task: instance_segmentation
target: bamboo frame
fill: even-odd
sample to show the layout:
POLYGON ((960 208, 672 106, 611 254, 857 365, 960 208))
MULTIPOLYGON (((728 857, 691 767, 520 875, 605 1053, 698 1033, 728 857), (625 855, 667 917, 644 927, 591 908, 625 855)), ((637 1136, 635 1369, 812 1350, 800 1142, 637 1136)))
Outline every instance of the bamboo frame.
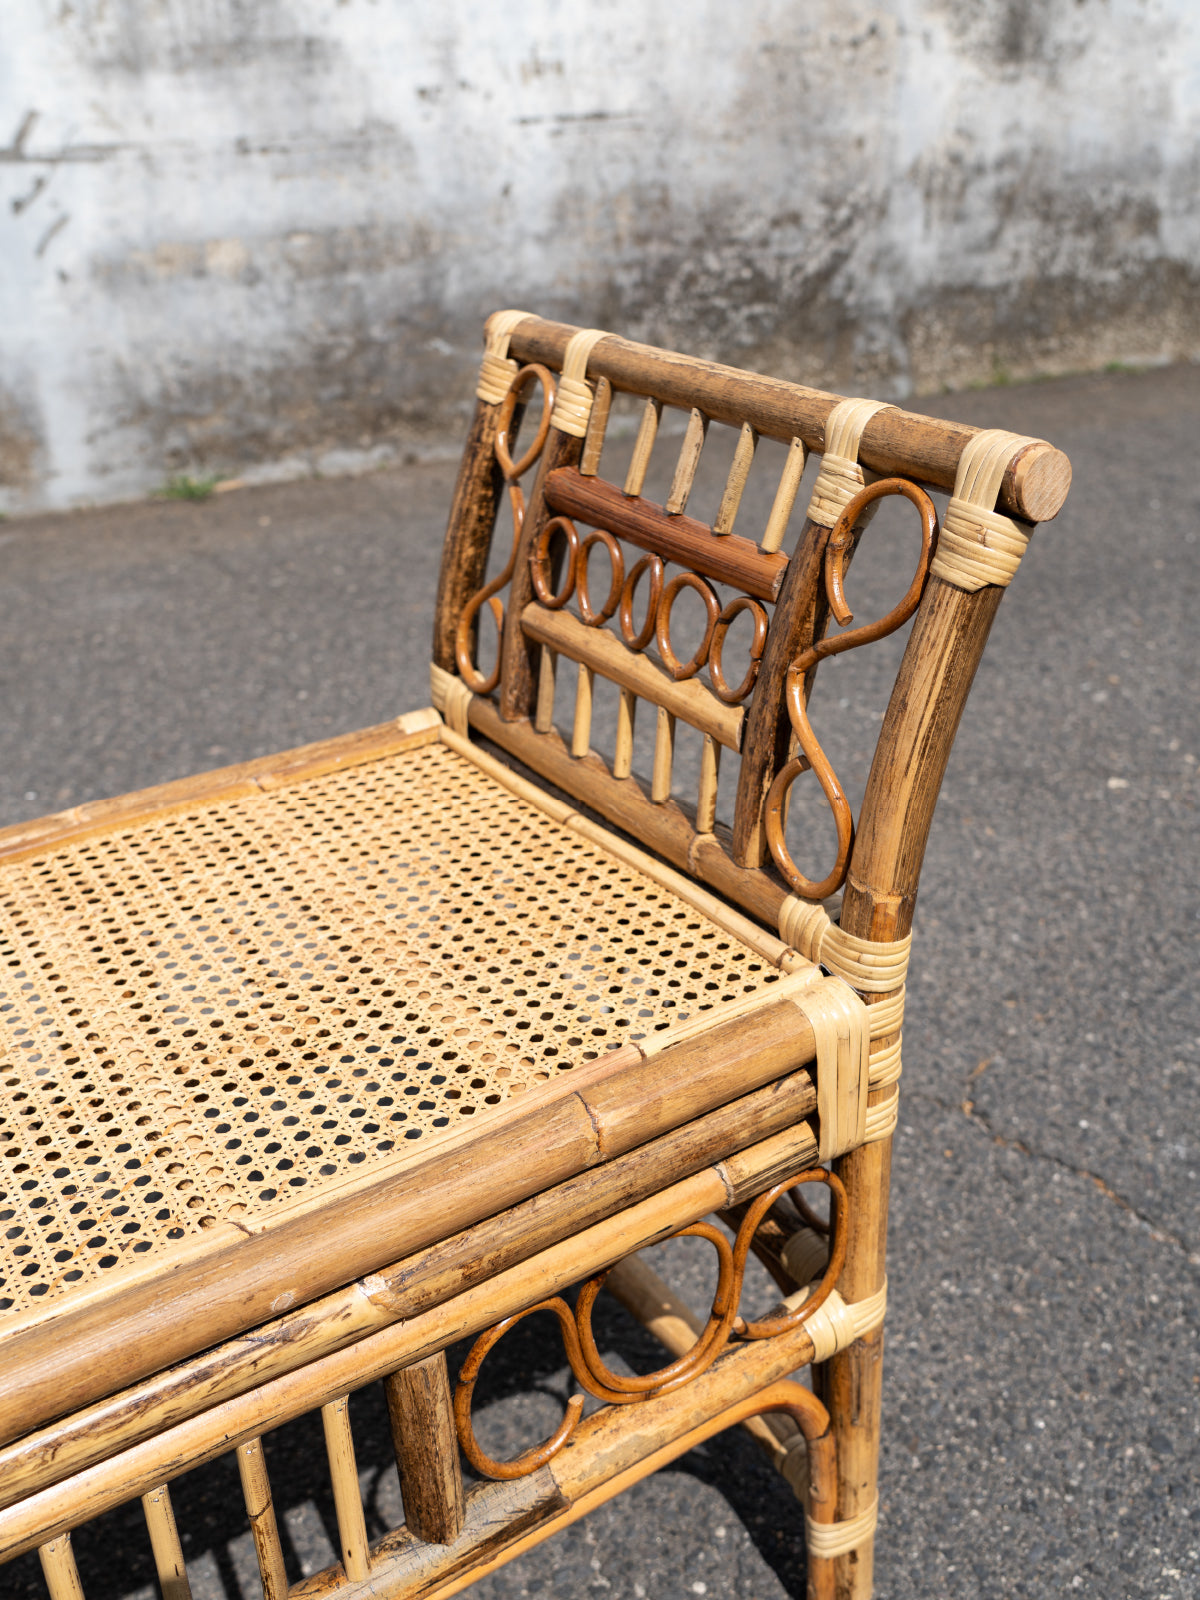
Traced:
MULTIPOLYGON (((882 1328, 890 1141, 883 1137, 836 1158, 846 1200, 836 1231, 843 1319, 859 1306, 863 1319, 819 1346, 837 1352, 813 1372, 817 1399, 787 1379, 819 1349, 804 1327, 731 1348, 682 1389, 597 1412, 530 1478, 462 1491, 444 1349, 615 1261, 608 1284, 678 1359, 701 1325, 633 1253, 716 1209, 735 1220, 748 1200, 814 1160, 813 1028, 793 1003, 766 991, 726 1015, 626 1046, 526 1094, 515 1110, 395 1164, 386 1179, 357 1179, 253 1227, 221 1224, 173 1259, 169 1291, 153 1265, 23 1317, 7 1339, 0 1424, 0 1559, 37 1547, 53 1600, 82 1600, 70 1528, 140 1494, 164 1600, 190 1600, 167 1483, 194 1465, 234 1448, 267 1600, 378 1595, 448 1596, 720 1429, 741 1422, 794 1484, 802 1430, 812 1465, 811 1523, 869 1528, 877 1495, 882 1328), (340 1563, 289 1590, 262 1442, 269 1429, 315 1408, 321 1411, 339 1531, 340 1563), (349 1393, 383 1379, 410 1525, 369 1547, 349 1422, 349 1393)), ((813 968, 773 934, 788 892, 765 857, 762 800, 789 753, 790 726, 779 710, 788 666, 815 649, 829 623, 828 528, 806 519, 790 560, 781 550, 809 449, 823 450, 836 397, 591 333, 573 348, 567 420, 583 437, 549 428, 515 547, 502 626, 497 699, 469 693, 454 675, 463 612, 482 585, 500 497, 518 430, 523 404, 478 402, 454 495, 434 622, 435 693, 455 727, 485 735, 503 760, 426 710, 381 727, 0 831, 0 860, 18 862, 83 841, 440 744, 561 828, 661 885, 783 973, 813 968), (538 550, 540 592, 555 561, 538 542, 553 515, 596 526, 623 583, 614 535, 686 570, 710 611, 705 647, 690 664, 675 660, 662 626, 657 635, 668 670, 619 642, 583 604, 584 622, 535 602, 529 557, 538 550), (755 601, 757 680, 745 710, 718 673, 714 695, 694 677, 712 638, 718 600, 700 578, 730 584, 755 601), (713 526, 685 514, 711 418, 740 429, 713 526), (760 435, 789 447, 761 542, 733 532, 760 435), (598 475, 614 389, 647 397, 623 491, 598 475), (641 498, 664 403, 689 413, 665 506, 641 498), (611 770, 590 749, 595 672, 619 687, 617 743, 611 770), (695 811, 672 798, 676 718, 703 735, 695 811), (631 773, 637 698, 656 706, 655 758, 647 787, 631 773), (558 656, 578 667, 570 745, 553 731, 558 656), (716 822, 720 749, 741 756, 733 830, 716 822), (598 822, 514 770, 513 761, 599 814, 598 822)), ((959 718, 1002 592, 991 585, 969 594, 934 576, 926 585, 878 743, 846 878, 841 931, 888 945, 907 937, 934 804, 959 718)), ((857 456, 864 468, 950 488, 972 430, 886 407, 867 419, 857 456)), ((1066 457, 1041 441, 1018 441, 1001 480, 998 508, 1030 523, 1055 516, 1071 480, 1066 457)), ((576 329, 507 312, 489 334, 489 370, 503 388, 507 355, 559 369, 576 329)), ((872 1582, 872 1538, 810 1561, 810 1596, 867 1600, 872 1582)), ((786 1293, 788 1213, 776 1205, 753 1245, 786 1293)), ((897 1063, 869 1096, 868 1112, 895 1099, 899 1034, 873 1041, 897 1063)), ((848 562, 866 517, 838 546, 848 562)))

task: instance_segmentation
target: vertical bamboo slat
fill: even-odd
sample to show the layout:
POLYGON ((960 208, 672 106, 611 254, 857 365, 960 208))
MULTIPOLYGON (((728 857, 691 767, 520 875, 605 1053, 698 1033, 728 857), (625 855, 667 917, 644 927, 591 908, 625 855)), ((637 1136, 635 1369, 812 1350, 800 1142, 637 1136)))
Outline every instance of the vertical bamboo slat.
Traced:
POLYGON ((726 483, 722 499, 713 527, 714 534, 723 536, 732 532, 744 490, 753 461, 759 436, 749 422, 743 424, 726 483))
POLYGON ((720 757, 720 746, 711 735, 705 734, 703 743, 697 803, 696 828, 697 833, 712 833, 715 823, 720 757))
POLYGON ((65 1533, 40 1548, 38 1554, 51 1600, 84 1600, 84 1594, 72 1549, 70 1533, 65 1533))
POLYGON ((614 757, 612 769, 614 777, 621 779, 628 778, 631 774, 637 698, 633 690, 621 687, 619 699, 614 757))
POLYGON ((553 727, 553 718, 557 661, 557 653, 547 645, 542 645, 535 719, 535 730, 540 733, 549 733, 553 727))
POLYGON ((244 1500, 253 1536, 263 1590, 264 1600, 286 1600, 288 1583, 261 1439, 255 1438, 238 1447, 237 1456, 244 1500))
POLYGON ((799 438, 793 437, 761 544, 762 550, 772 554, 779 550, 784 538, 806 462, 805 447, 799 438))
POLYGON ((675 736, 675 716, 660 706, 657 710, 656 738, 652 774, 651 800, 656 804, 663 804, 670 798, 675 736))
POLYGON ((662 402, 648 397, 644 407, 629 467, 624 484, 624 493, 629 496, 639 496, 642 491, 662 412, 662 402))
POLYGON ((578 669, 571 749, 572 756, 578 759, 587 755, 590 745, 595 669, 581 662, 578 669))
POLYGON ((665 508, 669 515, 680 515, 685 510, 691 491, 708 427, 708 419, 698 408, 692 407, 665 508))
POLYGON ((598 474, 612 399, 612 385, 607 378, 602 377, 597 381, 580 463, 581 475, 593 476, 598 474))
POLYGON ((343 1396, 322 1406, 322 1420, 334 1498, 343 1566, 347 1577, 352 1580, 366 1579, 369 1572, 369 1550, 348 1410, 348 1396, 343 1396))
POLYGON ((426 1543, 449 1544, 461 1533, 465 1516, 463 1487, 446 1358, 443 1351, 391 1374, 384 1382, 408 1531, 426 1543))
POLYGON ((163 1600, 191 1600, 191 1591, 167 1484, 162 1484, 141 1498, 163 1600))

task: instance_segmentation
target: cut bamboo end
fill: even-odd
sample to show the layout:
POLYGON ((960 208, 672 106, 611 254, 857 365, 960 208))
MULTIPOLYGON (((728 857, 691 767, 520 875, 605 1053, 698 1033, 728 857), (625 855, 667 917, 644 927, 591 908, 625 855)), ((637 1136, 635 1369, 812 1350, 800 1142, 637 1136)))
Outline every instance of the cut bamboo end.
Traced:
POLYGON ((708 427, 708 418, 697 408, 693 407, 690 413, 665 510, 671 516, 679 515, 685 510, 691 491, 708 427))
POLYGON ((723 496, 713 527, 714 534, 724 536, 732 532, 744 490, 755 455, 759 436, 749 422, 743 424, 724 490, 723 496))
POLYGON ((601 377, 596 385, 580 462, 580 472, 586 476, 594 476, 599 472, 601 457, 612 400, 612 385, 607 378, 601 377))
POLYGON ((623 491, 627 496, 636 497, 641 495, 661 417, 662 402, 649 397, 644 406, 623 491))
POLYGON ((761 548, 768 553, 777 552, 783 543, 806 462, 806 451, 802 440, 795 436, 791 442, 761 544, 761 548))

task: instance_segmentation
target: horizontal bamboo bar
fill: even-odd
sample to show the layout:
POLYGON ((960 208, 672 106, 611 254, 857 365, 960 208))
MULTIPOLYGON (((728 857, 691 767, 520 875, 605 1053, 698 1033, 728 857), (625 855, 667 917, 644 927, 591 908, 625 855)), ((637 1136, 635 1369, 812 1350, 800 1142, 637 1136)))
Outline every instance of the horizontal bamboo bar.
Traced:
POLYGON ((122 830, 183 810, 190 810, 220 801, 250 796, 396 754, 437 740, 441 718, 431 708, 406 714, 395 721, 113 798, 85 803, 71 809, 0 829, 0 861, 21 860, 88 837, 122 830))
MULTIPOLYGON (((238 1449, 288 1421, 446 1347, 640 1249, 661 1240, 713 1210, 727 1207, 813 1162, 817 1148, 808 1126, 802 1123, 657 1192, 648 1199, 571 1236, 431 1310, 413 1316, 160 1433, 115 1456, 0 1511, 0 1560, 10 1559, 221 1454, 238 1449)), ((795 1353, 794 1366, 811 1359, 812 1346, 806 1335, 795 1353)))
MULTIPOLYGON (((737 427, 748 421, 759 433, 786 443, 799 436, 808 449, 824 450, 826 422, 840 396, 642 345, 610 334, 595 344, 588 358, 589 375, 607 377, 617 389, 637 394, 653 394, 671 405, 687 408, 698 406, 711 418, 737 427)), ((888 407, 867 420, 857 455, 863 467, 883 475, 903 474, 938 487, 953 489, 958 461, 967 443, 981 429, 888 407)), ((1072 470, 1065 454, 1041 441, 1020 451, 1006 469, 997 508, 1033 523, 1051 520, 1060 510, 1070 486, 1072 470)), ((518 360, 559 366, 575 327, 530 316, 514 330, 510 348, 518 360)))
POLYGON ((647 655, 628 650, 614 634, 605 628, 589 628, 567 611, 550 611, 535 601, 525 608, 521 621, 526 635, 577 662, 585 664, 609 680, 668 711, 702 733, 709 734, 728 749, 738 751, 745 718, 744 708, 726 706, 696 678, 676 682, 647 655))
POLYGON ((556 733, 538 734, 529 722, 504 722, 491 702, 477 696, 472 699, 468 715, 472 727, 564 792, 589 805, 683 872, 690 873, 767 925, 777 925, 780 909, 789 892, 770 868, 739 868, 728 853, 720 833, 699 834, 690 818, 674 799, 654 806, 635 777, 616 779, 597 755, 574 760, 556 733))
POLYGON ((777 598, 788 563, 783 553, 763 553, 755 542, 734 534, 715 535, 709 525, 682 514, 673 515, 649 501, 628 497, 601 478, 584 478, 574 467, 561 467, 549 473, 544 484, 546 501, 553 511, 607 530, 646 550, 767 602, 777 598))
POLYGON ((260 1231, 178 1257, 167 1274, 160 1267, 101 1290, 7 1336, 2 1378, 4 1442, 268 1319, 280 1304, 302 1304, 595 1165, 671 1130, 813 1059, 813 1030, 788 1002, 772 1001, 768 989, 759 1018, 714 1023, 711 1034, 616 1071, 604 1057, 574 1069, 516 1102, 515 1115, 495 1114, 477 1133, 469 1128, 432 1146, 426 1157, 331 1193, 260 1231))
POLYGON ((724 1157, 728 1164, 743 1146, 800 1125, 816 1108, 816 1094, 809 1073, 802 1069, 633 1151, 537 1195, 510 1210, 440 1241, 316 1302, 274 1319, 247 1335, 176 1367, 0 1450, 0 1508, 7 1505, 316 1360, 345 1348, 403 1318, 419 1315, 561 1241, 580 1228, 592 1226, 661 1189, 666 1177, 677 1181, 724 1157))

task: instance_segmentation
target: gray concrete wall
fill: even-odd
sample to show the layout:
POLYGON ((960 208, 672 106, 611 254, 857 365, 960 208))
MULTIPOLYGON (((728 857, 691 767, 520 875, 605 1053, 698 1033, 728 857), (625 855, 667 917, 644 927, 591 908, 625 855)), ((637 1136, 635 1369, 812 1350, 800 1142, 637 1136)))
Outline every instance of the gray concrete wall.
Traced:
POLYGON ((263 475, 342 470, 445 447, 469 402, 482 313, 517 304, 839 389, 896 396, 1000 378, 1200 355, 1200 6, 1190 0, 531 0, 517 6, 460 0, 3 0, 0 44, 0 505, 12 509, 135 496, 178 472, 263 475))

